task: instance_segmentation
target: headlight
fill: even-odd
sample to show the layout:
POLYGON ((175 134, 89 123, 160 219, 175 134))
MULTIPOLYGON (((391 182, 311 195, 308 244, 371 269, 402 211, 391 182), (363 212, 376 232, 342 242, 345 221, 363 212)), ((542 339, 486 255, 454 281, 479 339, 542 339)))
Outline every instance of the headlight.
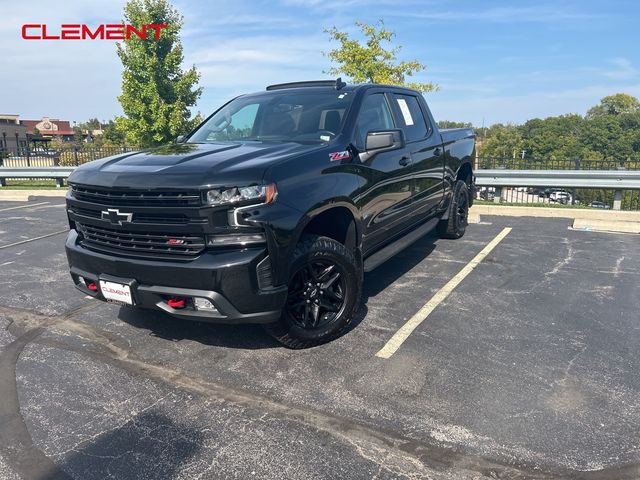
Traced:
POLYGON ((221 189, 213 189, 206 192, 206 202, 210 205, 220 205, 251 201, 261 201, 261 203, 270 203, 274 201, 277 195, 276 184, 269 184, 267 185, 257 185, 245 187, 236 187, 221 189))
POLYGON ((238 245, 242 246, 260 244, 266 243, 266 239, 264 233, 237 233, 233 234, 220 234, 207 236, 207 245, 212 247, 223 246, 238 245))

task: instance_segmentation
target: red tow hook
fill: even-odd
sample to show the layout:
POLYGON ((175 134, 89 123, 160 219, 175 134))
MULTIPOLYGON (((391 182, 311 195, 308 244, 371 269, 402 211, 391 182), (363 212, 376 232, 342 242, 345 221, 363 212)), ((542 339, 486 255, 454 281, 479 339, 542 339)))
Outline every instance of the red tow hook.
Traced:
POLYGON ((185 303, 186 303, 184 299, 173 299, 173 298, 167 300, 167 305, 173 308, 177 309, 181 309, 185 307, 185 303))
POLYGON ((95 293, 98 289, 97 285, 93 282, 91 282, 87 284, 87 288, 95 293))

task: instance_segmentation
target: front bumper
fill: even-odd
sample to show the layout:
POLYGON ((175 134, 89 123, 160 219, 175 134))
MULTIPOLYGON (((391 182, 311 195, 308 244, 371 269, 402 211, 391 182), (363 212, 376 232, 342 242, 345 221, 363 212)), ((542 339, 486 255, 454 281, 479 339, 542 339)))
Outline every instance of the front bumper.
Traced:
POLYGON ((191 261, 162 261, 135 259, 104 254, 87 249, 79 244, 77 232, 72 229, 67 238, 65 248, 73 280, 79 290, 88 295, 104 300, 100 291, 91 291, 86 286, 86 280, 97 283, 101 279, 130 285, 134 306, 162 310, 177 317, 208 322, 237 324, 242 323, 271 323, 278 320, 286 300, 287 290, 286 286, 259 289, 256 274, 257 265, 266 258, 266 248, 260 247, 218 252, 207 251, 191 261), (209 299, 217 311, 196 310, 191 308, 176 309, 168 305, 167 299, 172 297, 189 298, 196 297, 209 299), (85 285, 80 279, 85 279, 85 285))

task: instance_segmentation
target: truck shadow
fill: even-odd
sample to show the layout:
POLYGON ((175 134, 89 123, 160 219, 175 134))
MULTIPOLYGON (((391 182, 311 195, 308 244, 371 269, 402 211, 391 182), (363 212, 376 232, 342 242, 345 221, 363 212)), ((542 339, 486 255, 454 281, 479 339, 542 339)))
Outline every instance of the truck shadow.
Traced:
MULTIPOLYGON (((153 336, 173 341, 190 340, 206 345, 242 349, 285 348, 259 325, 236 325, 210 324, 174 318, 162 312, 121 307, 118 318, 136 328, 148 330, 153 336)), ((368 314, 367 303, 368 299, 376 296, 424 260, 435 248, 436 235, 432 233, 427 235, 393 257, 373 271, 365 274, 360 308, 352 321, 347 333, 361 323, 368 314)))
POLYGON ((431 232, 391 258, 374 270, 365 274, 360 308, 356 314, 347 333, 355 328, 366 318, 368 311, 367 305, 369 298, 377 296, 392 284, 423 261, 436 247, 435 243, 439 238, 435 232, 431 232))
POLYGON ((176 342, 182 340, 192 340, 208 346, 216 346, 251 350, 255 349, 276 348, 281 347, 280 343, 268 335, 260 325, 235 325, 211 324, 175 318, 162 312, 121 307, 118 316, 120 320, 136 328, 148 330, 152 336, 176 342))

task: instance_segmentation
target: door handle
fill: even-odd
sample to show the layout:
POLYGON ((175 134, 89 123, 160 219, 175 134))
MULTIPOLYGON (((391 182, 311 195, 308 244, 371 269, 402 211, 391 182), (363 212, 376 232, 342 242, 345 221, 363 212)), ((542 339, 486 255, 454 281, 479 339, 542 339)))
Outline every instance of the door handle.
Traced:
POLYGON ((433 155, 436 156, 440 156, 441 154, 441 150, 440 148, 436 148, 433 152, 433 155))
POLYGON ((406 156, 404 156, 399 160, 399 164, 403 166, 407 166, 410 162, 410 157, 406 156))

